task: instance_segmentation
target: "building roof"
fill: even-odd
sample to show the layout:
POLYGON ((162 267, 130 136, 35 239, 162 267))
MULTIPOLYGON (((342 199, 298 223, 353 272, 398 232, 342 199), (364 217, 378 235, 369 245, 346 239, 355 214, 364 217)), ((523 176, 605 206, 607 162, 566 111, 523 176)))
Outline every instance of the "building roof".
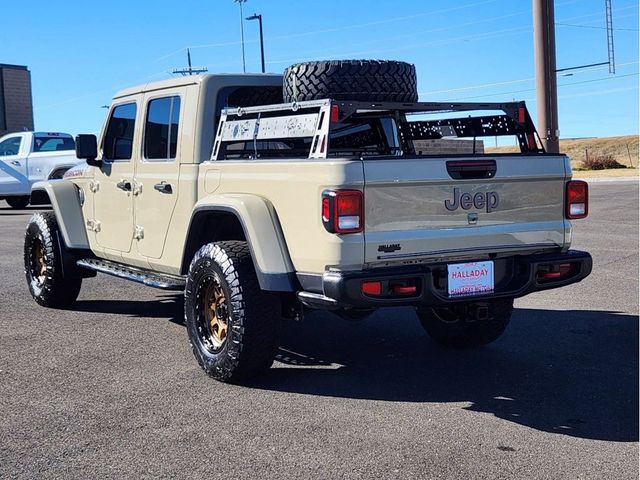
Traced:
POLYGON ((27 70, 28 70, 27 66, 17 65, 10 64, 6 64, 0 63, 0 68, 5 69, 27 70))

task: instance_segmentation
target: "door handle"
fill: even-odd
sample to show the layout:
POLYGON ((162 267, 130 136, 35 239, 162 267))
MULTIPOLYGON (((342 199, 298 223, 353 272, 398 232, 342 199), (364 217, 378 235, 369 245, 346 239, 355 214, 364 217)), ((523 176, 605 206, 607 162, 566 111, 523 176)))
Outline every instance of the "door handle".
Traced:
POLYGON ((162 182, 154 185, 154 189, 160 192, 160 193, 171 194, 172 192, 172 186, 164 181, 162 182))
POLYGON ((130 182, 126 180, 122 180, 116 184, 116 187, 124 191, 131 191, 132 187, 131 182, 130 182))
POLYGON ((17 166, 21 166, 21 163, 19 161, 15 160, 14 160, 10 162, 12 165, 17 166))

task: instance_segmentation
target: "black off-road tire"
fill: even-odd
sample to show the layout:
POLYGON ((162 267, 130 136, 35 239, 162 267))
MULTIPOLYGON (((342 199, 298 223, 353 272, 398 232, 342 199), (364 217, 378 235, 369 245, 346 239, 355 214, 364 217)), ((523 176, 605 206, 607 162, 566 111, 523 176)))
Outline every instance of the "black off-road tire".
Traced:
POLYGON ((30 293, 37 303, 43 306, 53 308, 65 308, 74 303, 77 298, 81 288, 82 278, 65 278, 62 266, 59 229, 54 212, 34 213, 27 226, 24 244, 24 255, 25 275, 30 293))
POLYGON ((415 66, 406 62, 371 60, 334 60, 332 61, 317 61, 295 64, 284 70, 283 93, 285 103, 321 99, 387 102, 418 102, 417 82, 415 66))
POLYGON ((30 201, 30 196, 10 196, 5 198, 6 202, 14 209, 21 209, 25 208, 29 205, 30 201))
POLYGON ((478 347, 493 342, 503 334, 511 318, 513 311, 513 299, 480 302, 473 304, 465 304, 453 307, 436 307, 417 310, 418 317, 423 327, 435 342, 445 347, 462 348, 478 347), (474 312, 478 306, 483 307, 488 307, 488 318, 476 319, 474 312))
POLYGON ((236 381, 250 377, 267 370, 272 364, 278 350, 278 331, 280 320, 280 307, 277 297, 260 289, 247 243, 243 241, 224 241, 205 245, 198 250, 190 264, 185 291, 185 319, 190 343, 195 357, 202 368, 209 376, 224 382, 236 381), (207 287, 217 277, 226 297, 227 318, 229 327, 225 341, 217 349, 208 342, 204 316, 204 298, 207 287))

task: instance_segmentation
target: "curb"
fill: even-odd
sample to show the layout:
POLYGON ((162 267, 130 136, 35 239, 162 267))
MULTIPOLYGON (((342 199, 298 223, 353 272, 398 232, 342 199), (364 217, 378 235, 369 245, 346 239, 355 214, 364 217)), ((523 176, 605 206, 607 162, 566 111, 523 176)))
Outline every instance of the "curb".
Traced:
POLYGON ((574 176, 573 179, 585 181, 589 183, 639 183, 639 176, 625 177, 584 177, 574 176))

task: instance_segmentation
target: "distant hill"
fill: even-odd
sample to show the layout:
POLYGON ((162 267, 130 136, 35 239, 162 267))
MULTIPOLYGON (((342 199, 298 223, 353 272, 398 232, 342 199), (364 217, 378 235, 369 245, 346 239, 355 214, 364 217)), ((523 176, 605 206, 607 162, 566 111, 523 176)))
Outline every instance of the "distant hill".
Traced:
MULTIPOLYGON (((639 137, 634 135, 623 136, 581 139, 560 140, 560 151, 567 154, 571 159, 573 167, 579 167, 587 154, 591 157, 594 156, 604 156, 611 155, 618 162, 624 165, 629 166, 638 167, 639 159, 639 137)), ((519 151, 519 148, 515 146, 508 146, 506 147, 485 147, 486 153, 506 153, 519 151)))

